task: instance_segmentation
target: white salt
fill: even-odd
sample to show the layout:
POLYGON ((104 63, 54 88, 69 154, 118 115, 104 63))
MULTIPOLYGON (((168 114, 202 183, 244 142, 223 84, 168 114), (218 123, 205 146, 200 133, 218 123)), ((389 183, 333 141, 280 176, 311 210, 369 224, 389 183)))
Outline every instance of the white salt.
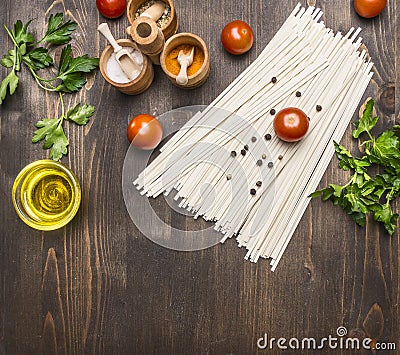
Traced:
MULTIPOLYGON (((140 72, 136 70, 133 74, 133 78, 131 81, 128 77, 123 71, 121 67, 117 61, 115 53, 112 53, 107 63, 106 67, 106 71, 109 78, 113 81, 120 84, 124 84, 134 80, 139 76, 140 72)), ((131 55, 135 61, 140 67, 142 71, 143 65, 143 58, 142 53, 138 51, 131 47, 124 47, 131 55)))

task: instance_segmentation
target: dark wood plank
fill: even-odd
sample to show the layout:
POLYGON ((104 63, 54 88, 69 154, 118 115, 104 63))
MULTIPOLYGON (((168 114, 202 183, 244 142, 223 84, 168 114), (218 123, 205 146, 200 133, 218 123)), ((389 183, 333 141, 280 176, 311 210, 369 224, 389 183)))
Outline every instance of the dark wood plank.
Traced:
MULTIPOLYGON (((30 144, 34 124, 39 118, 56 115, 59 109, 56 95, 43 95, 26 71, 21 74, 23 85, 0 108, 0 212, 0 354, 56 353, 63 354, 235 354, 266 353, 257 349, 256 341, 265 333, 274 337, 323 337, 335 334, 338 325, 359 333, 382 313, 384 322, 380 341, 398 341, 400 331, 399 232, 390 238, 371 220, 365 229, 360 228, 341 210, 317 200, 311 202, 276 272, 272 274, 265 260, 254 265, 242 259, 246 251, 238 249, 234 240, 203 251, 187 253, 165 249, 146 239, 131 222, 124 204, 121 185, 123 160, 128 146, 125 135, 126 126, 132 116, 141 112, 160 114, 173 108, 196 104, 208 104, 258 55, 279 28, 297 1, 208 1, 180 0, 175 2, 181 31, 191 31, 204 38, 211 52, 211 74, 205 85, 191 92, 179 90, 169 83, 160 68, 155 68, 156 77, 150 89, 142 95, 131 97, 121 94, 104 82, 97 72, 79 95, 65 98, 67 106, 82 101, 96 105, 96 114, 87 127, 65 126, 71 144, 70 154, 62 161, 76 172, 81 182, 83 192, 82 205, 76 218, 65 228, 48 234, 34 231, 18 220, 11 203, 11 184, 21 168, 32 161, 46 157, 40 146, 30 144), (255 31, 256 40, 253 50, 241 57, 233 58, 222 49, 218 35, 225 23, 236 18, 249 22, 255 31)), ((354 13, 351 0, 317 1, 324 12, 323 20, 335 30, 345 31, 352 26, 363 26, 362 36, 374 62, 376 74, 365 96, 378 97, 378 112, 383 118, 379 126, 383 129, 398 121, 400 112, 399 69, 400 56, 398 2, 389 0, 386 10, 375 20, 363 20, 354 13), (389 106, 394 94, 395 107, 389 106)), ((96 26, 105 19, 99 16, 93 1, 62 0, 53 2, 5 0, 0 22, 11 25, 18 19, 36 18, 31 27, 39 31, 45 24, 44 13, 65 11, 80 24, 73 42, 74 53, 99 55, 106 41, 97 34, 96 26)), ((199 224, 172 211, 161 199, 155 203, 157 212, 166 221, 183 229, 197 229, 199 224)), ((344 182, 348 175, 339 170, 333 160, 321 183, 344 182)), ((127 19, 109 21, 112 32, 124 38, 127 19)), ((358 148, 349 127, 343 141, 356 154, 358 148)), ((0 35, 1 53, 11 45, 3 30, 0 35)))

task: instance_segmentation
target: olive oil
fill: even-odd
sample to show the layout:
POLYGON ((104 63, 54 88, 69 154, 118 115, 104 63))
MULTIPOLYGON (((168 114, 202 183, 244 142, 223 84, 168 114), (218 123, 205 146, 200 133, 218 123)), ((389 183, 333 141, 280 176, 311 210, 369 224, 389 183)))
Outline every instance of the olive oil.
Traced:
POLYGON ((44 230, 50 230, 59 228, 67 223, 73 218, 79 207, 81 194, 79 184, 71 171, 61 164, 53 161, 46 160, 33 163, 24 168, 18 176, 14 184, 13 195, 14 204, 18 213, 24 222, 37 229, 44 230))

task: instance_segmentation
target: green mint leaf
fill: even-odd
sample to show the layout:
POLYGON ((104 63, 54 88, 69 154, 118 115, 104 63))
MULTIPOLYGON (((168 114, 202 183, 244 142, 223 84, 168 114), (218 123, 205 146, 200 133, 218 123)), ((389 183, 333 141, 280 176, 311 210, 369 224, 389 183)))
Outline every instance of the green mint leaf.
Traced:
POLYGON ((83 105, 77 104, 74 108, 70 109, 67 114, 67 119, 74 122, 79 125, 86 125, 91 117, 93 116, 95 109, 95 107, 90 105, 83 105))
POLYGON ((33 20, 29 20, 24 26, 21 20, 19 20, 15 23, 13 33, 16 42, 20 45, 24 43, 26 44, 33 43, 34 39, 32 34, 27 32, 28 27, 32 21, 33 20))
POLYGON ((393 234, 397 224, 398 214, 393 213, 392 209, 390 208, 389 204, 384 204, 386 205, 381 206, 381 208, 374 213, 374 218, 375 220, 383 223, 386 229, 391 236, 393 234))
POLYGON ((71 39, 71 36, 70 36, 77 26, 76 22, 69 20, 63 23, 63 13, 58 13, 55 15, 50 15, 48 22, 48 27, 43 40, 49 43, 60 45, 68 43, 71 39))
POLYGON ((47 118, 37 122, 36 127, 39 128, 34 134, 32 141, 34 143, 44 140, 43 149, 51 149, 50 153, 50 157, 54 160, 60 160, 62 156, 67 154, 69 142, 65 135, 62 125, 62 119, 49 119, 47 118))
POLYGON ((373 110, 374 104, 374 99, 373 101, 372 99, 367 102, 366 107, 361 118, 355 122, 356 131, 355 129, 353 132, 353 136, 354 138, 358 138, 361 133, 365 132, 369 132, 373 129, 377 122, 379 118, 378 116, 374 117, 372 117, 373 110))
POLYGON ((1 83, 0 88, 0 105, 3 102, 7 94, 7 89, 9 89, 9 91, 10 95, 14 94, 15 91, 18 85, 19 80, 13 69, 1 83))
POLYGON ((27 56, 34 69, 37 70, 45 68, 53 64, 53 59, 49 56, 47 48, 40 47, 36 48, 29 52, 27 56))

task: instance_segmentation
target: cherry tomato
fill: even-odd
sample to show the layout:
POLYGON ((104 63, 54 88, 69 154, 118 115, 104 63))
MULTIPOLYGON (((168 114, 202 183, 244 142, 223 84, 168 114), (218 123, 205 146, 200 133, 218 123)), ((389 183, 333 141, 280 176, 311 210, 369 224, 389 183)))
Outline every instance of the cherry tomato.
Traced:
POLYGON ((368 18, 372 18, 380 14, 384 9, 386 5, 387 1, 388 0, 354 0, 354 7, 356 11, 361 17, 368 18))
POLYGON ((162 127, 160 123, 154 116, 146 114, 141 114, 134 117, 130 122, 127 129, 127 135, 128 139, 134 147, 144 150, 151 150, 155 148, 161 141, 163 132, 162 127))
POLYGON ((254 40, 254 35, 252 30, 250 26, 245 22, 240 20, 236 20, 227 24, 222 31, 221 36, 221 40, 224 47, 228 52, 232 54, 237 55, 245 53, 250 50, 253 44, 254 40))
POLYGON ((126 0, 96 0, 96 4, 99 11, 104 17, 110 18, 112 19, 120 17, 124 12, 126 8, 126 0))
POLYGON ((308 130, 309 126, 309 120, 306 114, 301 110, 297 108, 293 107, 289 107, 282 110, 277 113, 274 119, 273 125, 276 135, 282 140, 288 142, 295 142, 301 140, 306 134, 308 130))

